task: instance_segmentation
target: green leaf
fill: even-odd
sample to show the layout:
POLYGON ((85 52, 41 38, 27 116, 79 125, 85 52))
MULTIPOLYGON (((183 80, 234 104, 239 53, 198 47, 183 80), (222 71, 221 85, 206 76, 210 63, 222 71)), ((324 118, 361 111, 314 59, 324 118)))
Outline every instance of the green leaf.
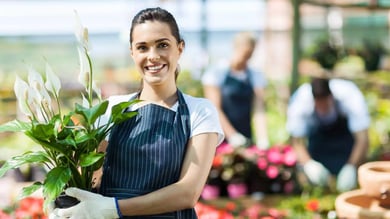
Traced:
POLYGON ((68 135, 65 139, 59 140, 58 141, 59 144, 58 145, 59 147, 63 147, 65 146, 67 148, 66 146, 72 146, 76 147, 76 143, 72 135, 68 135))
POLYGON ((15 120, 8 122, 4 124, 0 125, 0 132, 23 132, 27 130, 31 129, 31 124, 28 122, 24 122, 16 120, 15 120))
POLYGON ((76 103, 76 108, 75 112, 82 115, 84 117, 88 124, 94 124, 97 118, 104 114, 106 112, 108 105, 108 101, 106 100, 90 108, 88 108, 84 107, 79 104, 76 103))
POLYGON ((31 129, 32 137, 33 135, 36 139, 43 140, 47 141, 55 137, 54 126, 54 124, 50 123, 46 124, 38 124, 32 127, 34 128, 31 129))
POLYGON ((118 124, 127 120, 135 116, 136 114, 137 116, 137 112, 130 111, 132 112, 126 112, 119 115, 116 115, 113 119, 114 124, 118 124))
POLYGON ((13 157, 7 160, 4 165, 0 168, 0 177, 2 177, 8 170, 12 169, 17 168, 24 164, 37 163, 42 163, 42 164, 46 163, 50 163, 50 160, 45 152, 41 151, 32 152, 30 151, 21 155, 13 157))
POLYGON ((64 189, 67 184, 71 178, 72 175, 69 167, 66 167, 58 166, 49 171, 46 176, 43 187, 43 194, 46 199, 50 200, 54 200, 64 189))
MULTIPOLYGON (((78 131, 77 133, 76 131, 75 142, 77 144, 82 143, 88 141, 91 137, 84 131, 78 131)), ((92 137, 93 139, 93 136, 92 137)))
POLYGON ((80 166, 83 167, 87 167, 93 165, 97 162, 104 159, 104 153, 100 153, 92 152, 88 154, 82 154, 80 158, 80 166))
POLYGON ((23 198, 29 196, 41 188, 42 188, 43 184, 40 182, 36 182, 31 185, 26 187, 25 186, 22 190, 22 193, 20 194, 20 198, 23 198))
POLYGON ((35 138, 35 136, 30 131, 26 131, 28 132, 25 132, 25 135, 29 137, 35 142, 37 143, 42 147, 51 151, 55 151, 64 154, 68 154, 67 152, 67 148, 62 145, 51 142, 43 141, 39 139, 35 138))
POLYGON ((133 100, 131 101, 122 102, 118 104, 117 104, 112 107, 111 120, 113 123, 117 124, 122 122, 138 114, 134 111, 127 111, 126 113, 125 109, 134 104, 140 102, 140 100, 133 100))

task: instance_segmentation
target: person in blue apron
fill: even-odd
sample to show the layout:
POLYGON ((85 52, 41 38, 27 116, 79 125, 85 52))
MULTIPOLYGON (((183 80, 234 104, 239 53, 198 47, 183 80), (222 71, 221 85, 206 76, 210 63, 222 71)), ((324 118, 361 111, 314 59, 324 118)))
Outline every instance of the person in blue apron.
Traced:
POLYGON ((368 131, 370 123, 370 119, 367 106, 363 95, 358 88, 353 82, 341 79, 331 79, 319 77, 313 77, 310 82, 300 86, 292 96, 288 107, 287 128, 292 137, 292 143, 297 153, 299 163, 310 182, 315 185, 328 186, 330 176, 336 176, 336 187, 338 191, 342 192, 354 189, 357 185, 357 169, 365 160, 369 144, 368 131))
MULTIPOLYGON (((234 36, 233 45, 233 54, 229 63, 211 67, 206 71, 202 77, 202 81, 205 97, 209 99, 214 103, 218 110, 222 126, 226 137, 225 142, 234 147, 245 147, 255 145, 262 149, 266 149, 269 145, 264 103, 264 89, 266 85, 266 80, 262 73, 249 66, 249 62, 256 47, 256 38, 251 32, 239 32, 234 36)), ((234 181, 244 182, 246 189, 246 193, 253 194, 259 191, 261 180, 257 177, 258 173, 257 168, 253 165, 246 176, 233 176, 234 179, 228 180, 219 178, 215 179, 209 178, 208 184, 215 184, 219 187, 221 196, 228 195, 227 188, 229 183, 234 181)))
POLYGON ((176 80, 178 73, 178 61, 184 48, 184 42, 180 36, 178 27, 174 18, 168 11, 160 8, 147 8, 139 12, 133 19, 130 34, 131 54, 135 64, 142 77, 142 89, 134 94, 113 96, 109 98, 110 105, 127 100, 138 99, 142 101, 126 110, 137 111, 136 116, 114 127, 111 132, 106 147, 106 155, 103 167, 103 173, 97 189, 99 194, 74 188, 67 189, 66 193, 79 199, 81 203, 69 208, 56 210, 57 217, 84 218, 110 218, 161 219, 165 218, 186 219, 193 219, 197 218, 194 207, 199 198, 209 172, 217 145, 221 143, 224 137, 216 109, 210 101, 204 98, 196 98, 183 93, 177 89, 176 80))
POLYGON ((257 43, 255 36, 249 32, 239 32, 234 36, 233 45, 233 54, 229 63, 224 63, 209 68, 202 77, 202 82, 205 97, 211 100, 216 106, 219 112, 221 122, 226 138, 226 142, 235 147, 252 145, 254 144, 263 149, 268 148, 269 144, 265 114, 264 99, 264 89, 267 82, 262 73, 257 71, 249 66, 249 62, 256 47, 257 43))

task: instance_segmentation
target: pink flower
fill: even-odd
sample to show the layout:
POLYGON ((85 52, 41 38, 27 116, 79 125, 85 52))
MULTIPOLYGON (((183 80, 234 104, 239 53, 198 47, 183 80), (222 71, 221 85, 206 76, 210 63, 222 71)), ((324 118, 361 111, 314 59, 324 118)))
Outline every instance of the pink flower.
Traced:
POLYGON ((210 200, 218 198, 220 193, 219 187, 215 185, 210 185, 206 184, 203 189, 202 194, 201 192, 201 197, 206 200, 210 200))
POLYGON ((273 179, 277 177, 279 173, 279 171, 277 167, 272 165, 271 165, 267 168, 266 173, 266 175, 271 179, 273 179))
POLYGON ((230 198, 237 198, 246 195, 247 191, 247 187, 245 183, 232 183, 228 185, 227 188, 229 195, 230 198))
POLYGON ((256 146, 257 145, 253 145, 249 147, 246 150, 247 153, 255 154, 261 156, 265 154, 266 152, 266 150, 265 149, 261 149, 256 146))
POLYGON ((268 164, 268 162, 265 158, 261 157, 257 160, 257 165, 260 170, 265 170, 268 164))
POLYGON ((293 151, 293 147, 290 145, 284 145, 283 148, 283 153, 290 152, 288 151, 293 151))
POLYGON ((292 150, 287 150, 284 155, 284 164, 288 166, 294 166, 296 164, 297 160, 297 158, 295 152, 292 150))
POLYGON ((268 161, 275 164, 279 164, 283 163, 283 155, 280 151, 278 147, 273 147, 268 150, 267 157, 268 161))
POLYGON ((216 154, 230 154, 234 152, 234 148, 230 145, 226 143, 222 143, 217 147, 216 151, 216 154))

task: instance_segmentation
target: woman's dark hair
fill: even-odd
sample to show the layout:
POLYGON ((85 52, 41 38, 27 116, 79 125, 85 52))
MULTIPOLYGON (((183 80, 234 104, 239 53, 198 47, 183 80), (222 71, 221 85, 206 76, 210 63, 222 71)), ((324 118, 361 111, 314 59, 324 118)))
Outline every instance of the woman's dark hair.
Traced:
POLYGON ((179 29, 176 21, 172 14, 166 10, 159 7, 154 7, 156 8, 147 8, 140 11, 136 14, 132 21, 130 32, 130 46, 132 42, 132 37, 133 31, 136 25, 144 23, 147 21, 157 21, 161 22, 166 23, 169 25, 172 35, 176 38, 177 42, 184 42, 180 35, 179 29))
POLYGON ((312 78, 311 81, 312 92, 314 99, 327 97, 331 95, 332 95, 329 85, 329 79, 321 78, 312 78))

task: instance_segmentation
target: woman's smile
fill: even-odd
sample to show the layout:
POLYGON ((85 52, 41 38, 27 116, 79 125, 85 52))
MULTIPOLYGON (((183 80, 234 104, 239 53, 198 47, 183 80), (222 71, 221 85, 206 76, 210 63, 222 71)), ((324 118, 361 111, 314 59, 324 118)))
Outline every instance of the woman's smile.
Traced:
POLYGON ((151 73, 157 73, 161 71, 166 65, 164 64, 160 64, 158 65, 150 65, 145 67, 145 70, 151 73))

